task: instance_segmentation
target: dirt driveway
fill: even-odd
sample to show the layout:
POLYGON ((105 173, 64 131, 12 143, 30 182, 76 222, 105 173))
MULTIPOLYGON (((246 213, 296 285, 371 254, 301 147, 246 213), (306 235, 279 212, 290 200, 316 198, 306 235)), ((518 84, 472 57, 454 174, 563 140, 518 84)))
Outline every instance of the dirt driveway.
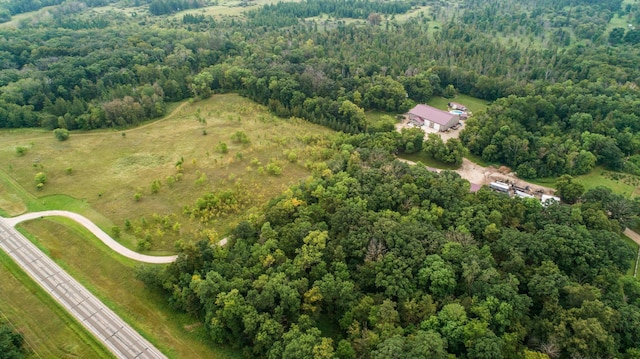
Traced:
POLYGON ((529 191, 532 193, 542 193, 551 195, 556 191, 551 188, 530 183, 517 177, 517 176, 506 167, 495 168, 491 166, 487 167, 483 167, 472 162, 464 157, 463 163, 459 169, 455 170, 461 177, 467 179, 469 182, 480 185, 487 185, 491 182, 498 181, 509 183, 522 188, 529 187, 529 191))

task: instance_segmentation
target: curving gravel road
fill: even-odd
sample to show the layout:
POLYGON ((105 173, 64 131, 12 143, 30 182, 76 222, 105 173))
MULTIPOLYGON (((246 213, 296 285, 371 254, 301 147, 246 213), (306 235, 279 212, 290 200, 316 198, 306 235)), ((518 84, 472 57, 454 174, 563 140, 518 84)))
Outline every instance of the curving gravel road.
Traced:
POLYGON ((151 256, 138 253, 123 246, 102 230, 90 220, 83 216, 73 212, 58 210, 49 210, 45 211, 28 213, 16 217, 8 218, 4 218, 4 221, 13 227, 19 223, 24 221, 51 216, 58 216, 71 219, 82 225, 90 231, 111 249, 128 258, 147 263, 160 264, 170 263, 175 261, 178 256, 151 256))

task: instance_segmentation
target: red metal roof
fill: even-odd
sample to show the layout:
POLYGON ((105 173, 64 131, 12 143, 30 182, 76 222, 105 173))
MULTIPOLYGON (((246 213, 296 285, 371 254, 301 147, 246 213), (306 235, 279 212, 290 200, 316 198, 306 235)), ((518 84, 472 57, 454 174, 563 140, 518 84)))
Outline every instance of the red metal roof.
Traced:
POLYGON ((473 183, 470 183, 470 192, 477 192, 480 188, 481 190, 482 185, 473 183))
POLYGON ((419 104, 409 111, 408 113, 422 118, 441 125, 445 125, 449 123, 453 118, 459 116, 450 113, 446 111, 440 110, 430 106, 419 104))

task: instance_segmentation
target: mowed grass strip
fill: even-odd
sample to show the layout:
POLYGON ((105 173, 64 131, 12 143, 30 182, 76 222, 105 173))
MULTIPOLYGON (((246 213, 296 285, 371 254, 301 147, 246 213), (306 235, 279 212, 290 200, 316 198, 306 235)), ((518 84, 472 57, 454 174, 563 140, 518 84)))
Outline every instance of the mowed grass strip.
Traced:
POLYGON ((39 358, 114 358, 111 353, 87 331, 46 292, 37 284, 4 252, 0 250, 0 277, 2 281, 0 293, 0 318, 6 318, 24 337, 32 357, 39 358))
POLYGON ((169 305, 163 295, 147 288, 139 281, 134 278, 134 262, 111 252, 84 228, 67 219, 59 218, 50 218, 26 222, 20 225, 22 232, 40 248, 44 249, 51 258, 157 347, 170 358, 240 358, 241 355, 228 348, 214 346, 209 342, 204 328, 198 320, 177 312, 169 305))
POLYGON ((115 226, 122 231, 121 244, 134 249, 141 237, 151 236, 151 254, 164 254, 174 251, 174 240, 201 236, 204 231, 224 234, 243 214, 251 213, 288 187, 311 173, 305 164, 315 161, 319 150, 308 138, 329 136, 332 131, 299 119, 281 119, 270 114, 266 108, 236 94, 223 94, 193 103, 184 102, 165 118, 124 131, 103 130, 84 133, 73 131, 68 141, 58 142, 50 132, 34 131, 0 131, 0 184, 3 176, 23 187, 35 201, 30 200, 29 211, 42 208, 75 210, 91 219, 109 234, 115 226), (197 199, 210 192, 215 193, 238 188, 247 194, 243 206, 234 213, 220 215, 204 224, 183 214, 184 206, 194 206, 197 199), (170 218, 170 228, 157 228, 153 225, 146 226, 142 223, 165 218, 170 218), (36 189, 34 176, 43 171, 48 179, 41 191, 36 189), (281 175, 270 175, 264 169, 272 161, 282 169, 281 175), (239 143, 231 138, 237 131, 246 134, 249 143, 239 143), (123 230, 127 220, 139 228, 137 232, 123 230), (24 154, 18 156, 16 149, 19 145, 26 148, 24 154), (226 144, 226 151, 219 150, 222 143, 226 144), (156 191, 152 187, 153 182, 159 183, 156 191), (181 161, 181 171, 175 167, 181 161))

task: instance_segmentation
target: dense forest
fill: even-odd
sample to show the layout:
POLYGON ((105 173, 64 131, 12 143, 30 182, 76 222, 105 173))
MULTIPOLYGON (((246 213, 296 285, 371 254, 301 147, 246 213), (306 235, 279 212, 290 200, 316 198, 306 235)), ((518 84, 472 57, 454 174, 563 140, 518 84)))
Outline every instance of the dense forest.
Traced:
POLYGON ((27 351, 24 345, 24 337, 14 329, 10 324, 3 320, 0 320, 0 350, 1 358, 12 359, 20 359, 26 357, 27 351))
POLYGON ((585 192, 580 205, 541 205, 537 199, 516 199, 484 189, 475 194, 469 192, 469 183, 451 171, 437 174, 419 166, 410 166, 393 159, 378 134, 353 136, 336 141, 340 153, 328 161, 326 168, 271 202, 260 219, 241 223, 234 231, 229 248, 220 248, 205 240, 186 248, 176 263, 163 270, 143 267, 137 275, 149 285, 166 290, 174 306, 202 319, 212 340, 242 349, 247 357, 296 358, 450 358, 449 354, 462 358, 540 358, 535 351, 556 358, 638 357, 639 352, 640 282, 624 274, 633 255, 619 237, 619 230, 640 208, 640 202, 631 202, 602 187, 585 192))

